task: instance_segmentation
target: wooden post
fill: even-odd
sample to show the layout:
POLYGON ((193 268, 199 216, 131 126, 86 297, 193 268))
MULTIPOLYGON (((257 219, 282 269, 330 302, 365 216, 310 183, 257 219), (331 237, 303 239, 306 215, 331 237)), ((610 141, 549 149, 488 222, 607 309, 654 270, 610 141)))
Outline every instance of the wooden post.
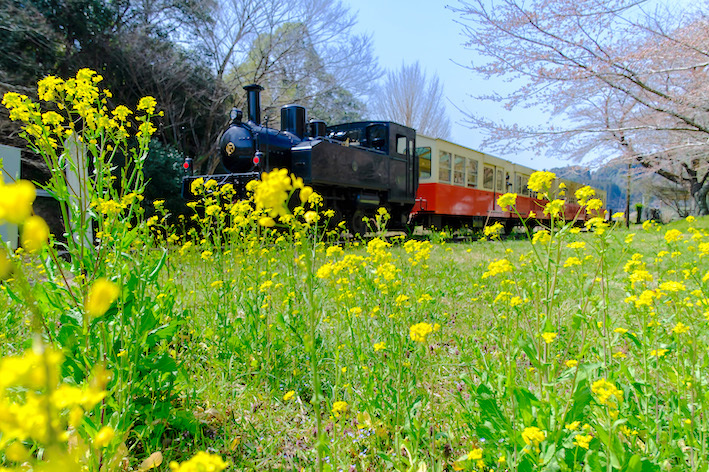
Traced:
POLYGON ((93 238, 92 223, 88 213, 91 202, 89 188, 87 150, 85 146, 77 142, 75 138, 69 137, 65 143, 64 149, 66 162, 65 174, 69 195, 69 224, 71 228, 74 240, 79 246, 88 247, 93 247, 93 238), (86 227, 83 235, 79 233, 82 227, 86 227))

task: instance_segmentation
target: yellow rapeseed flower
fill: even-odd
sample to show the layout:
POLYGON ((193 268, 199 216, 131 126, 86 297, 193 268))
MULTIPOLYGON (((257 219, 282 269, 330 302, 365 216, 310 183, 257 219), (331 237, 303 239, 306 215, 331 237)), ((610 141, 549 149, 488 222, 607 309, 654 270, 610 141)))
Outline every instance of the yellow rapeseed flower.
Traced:
POLYGON ((0 183, 0 219, 15 224, 20 224, 30 216, 32 212, 32 204, 36 197, 36 190, 34 185, 30 182, 26 180, 21 180, 7 185, 0 183))
POLYGON ((484 226, 484 236, 492 238, 499 238, 499 235, 504 231, 504 227, 500 222, 496 222, 492 225, 484 226))
POLYGON ((542 230, 535 232, 532 239, 532 244, 544 244, 548 243, 551 239, 551 237, 549 231, 545 230, 542 230))
POLYGON ((332 410, 332 412, 335 417, 339 417, 346 414, 348 412, 349 406, 347 402, 343 401, 336 401, 333 405, 331 412, 332 410))
POLYGON ((573 445, 583 448, 588 450, 590 442, 593 438, 594 437, 589 434, 584 435, 578 434, 574 437, 573 444, 573 445))
POLYGON ((151 96, 141 97, 137 106, 137 110, 142 110, 149 114, 153 114, 155 110, 156 104, 156 99, 151 96))
POLYGON ((283 399, 284 401, 288 401, 295 396, 295 391, 291 390, 292 391, 288 391, 285 395, 284 393, 283 399))
POLYGON ((258 210, 265 210, 273 218, 287 214, 288 212, 286 205, 288 199, 289 193, 293 188, 291 178, 286 169, 275 169, 269 173, 263 173, 260 181, 253 185, 254 189, 253 199, 258 210))
POLYGON ((686 325, 681 322, 679 322, 673 327, 672 332, 676 334, 684 334, 689 332, 690 331, 690 327, 686 325))
POLYGON ((588 186, 584 186, 575 191, 575 196, 581 206, 585 205, 588 200, 595 195, 595 190, 588 186))
POLYGON ((546 433, 537 427, 526 427, 522 433, 522 438, 526 444, 537 448, 540 443, 544 441, 546 437, 546 433))
POLYGON ((313 211, 307 211, 304 215, 304 219, 308 224, 312 224, 318 221, 319 219, 317 212, 313 211))
POLYGON ((434 330, 432 325, 428 323, 423 322, 410 326, 410 338, 416 342, 425 343, 429 334, 434 330))
POLYGON ((482 276, 483 279, 489 277, 513 271, 514 267, 508 259, 502 259, 489 263, 487 272, 485 272, 482 276))
POLYGON ((516 203, 517 193, 506 193, 502 195, 497 199, 497 204, 502 208, 509 211, 509 207, 514 206, 516 203))
POLYGON ((683 235, 682 232, 676 229, 670 229, 665 233, 664 238, 667 243, 673 243, 678 241, 682 239, 683 235))
POLYGON ((543 213, 551 217, 558 217, 563 213, 565 201, 560 199, 556 199, 546 204, 544 208, 543 213))
POLYGON ((533 173, 530 177, 527 185, 530 190, 543 194, 549 191, 553 182, 556 178, 556 175, 554 173, 546 171, 538 171, 533 173))
POLYGON ((477 461, 482 459, 483 454, 483 450, 480 448, 473 448, 468 454, 467 459, 473 461, 477 461))
POLYGON ((271 227, 275 226, 276 223, 274 219, 270 217, 266 216, 264 217, 259 218, 259 225, 270 228, 271 227))
POLYGON ((623 399, 623 392, 616 387, 615 384, 608 382, 604 377, 594 382, 591 389, 593 393, 597 396, 600 404, 612 406, 612 403, 615 404, 623 399))
POLYGON ((300 189, 299 196, 301 203, 304 204, 308 202, 309 198, 313 193, 313 191, 312 187, 308 186, 304 186, 304 187, 300 189))
POLYGON ((49 237, 50 231, 48 226, 44 219, 38 216, 31 216, 25 220, 22 229, 22 235, 21 239, 22 245, 28 252, 35 253, 42 249, 49 237))
POLYGON ((582 265, 582 263, 580 259, 572 256, 572 257, 567 258, 567 259, 562 266, 566 268, 579 265, 578 266, 582 265))
POLYGON ((541 336, 547 344, 549 344, 553 342, 557 336, 558 334, 555 332, 543 332, 541 336))
POLYGON ((106 313, 112 304, 118 297, 120 290, 117 284, 105 278, 99 278, 92 284, 85 302, 85 309, 87 314, 94 317, 100 316, 106 313))
POLYGON ((115 432, 112 428, 108 426, 104 426, 99 430, 94 438, 93 444, 97 449, 103 448, 108 445, 115 436, 115 432))
POLYGON ((200 450, 196 455, 187 461, 180 464, 174 461, 169 464, 171 472, 220 472, 229 467, 229 464, 222 459, 219 455, 211 454, 200 450))
POLYGON ((667 281, 660 284, 658 288, 662 291, 670 292, 674 292, 685 291, 686 289, 685 285, 680 282, 672 281, 667 281))

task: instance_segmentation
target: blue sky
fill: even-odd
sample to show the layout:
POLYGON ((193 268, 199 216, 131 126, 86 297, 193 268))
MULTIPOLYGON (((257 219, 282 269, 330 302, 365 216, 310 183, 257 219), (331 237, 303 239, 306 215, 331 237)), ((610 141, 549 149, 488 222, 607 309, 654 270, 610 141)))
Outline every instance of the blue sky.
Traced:
MULTIPOLYGON (((452 124, 452 141, 478 150, 487 151, 481 147, 482 134, 461 123, 466 116, 456 109, 471 110, 493 117, 501 116, 500 108, 490 103, 475 102, 469 95, 494 91, 496 85, 476 76, 462 66, 470 63, 474 55, 462 45, 465 39, 461 32, 461 26, 454 21, 459 17, 445 6, 458 3, 453 0, 343 0, 354 12, 358 12, 358 31, 371 34, 380 65, 386 69, 399 69, 403 63, 410 64, 418 60, 423 69, 430 75, 436 73, 444 84, 446 95, 448 99, 447 108, 452 124)), ((517 155, 495 154, 500 157, 538 169, 569 165, 570 162, 551 159, 530 152, 517 155)), ((528 110, 513 116, 528 120, 533 118, 528 110)), ((509 122, 512 118, 508 113, 504 118, 509 122)))

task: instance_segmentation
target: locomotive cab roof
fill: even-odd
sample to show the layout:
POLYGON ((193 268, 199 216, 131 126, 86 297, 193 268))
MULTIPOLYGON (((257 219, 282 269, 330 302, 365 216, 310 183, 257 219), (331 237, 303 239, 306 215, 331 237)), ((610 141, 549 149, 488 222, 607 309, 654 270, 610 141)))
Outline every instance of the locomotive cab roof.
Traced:
POLYGON ((329 138, 346 143, 351 146, 358 146, 386 154, 406 156, 414 152, 416 133, 414 129, 394 122, 386 121, 361 121, 330 126, 327 129, 329 138))

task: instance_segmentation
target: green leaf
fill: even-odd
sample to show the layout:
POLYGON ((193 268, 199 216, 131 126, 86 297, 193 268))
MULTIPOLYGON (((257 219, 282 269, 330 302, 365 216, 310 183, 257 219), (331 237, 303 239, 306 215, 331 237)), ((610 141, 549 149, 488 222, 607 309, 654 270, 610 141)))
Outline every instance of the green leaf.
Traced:
POLYGON ((481 384, 477 390, 478 396, 477 400, 480 407, 480 413, 481 421, 489 428, 490 436, 486 439, 496 439, 508 431, 509 427, 508 423, 503 413, 498 406, 497 401, 493 394, 485 384, 481 384))
POLYGON ((162 253, 161 257, 155 266, 148 275, 147 280, 149 282, 153 282, 156 280, 159 273, 166 261, 168 252, 167 249, 163 249, 163 253, 162 253))
POLYGON ((564 421, 568 423, 575 421, 581 421, 584 417, 584 410, 590 405, 593 400, 591 389, 590 391, 588 380, 585 379, 580 381, 577 386, 573 396, 572 405, 568 412, 564 421))
POLYGON ((533 407, 538 406, 539 402, 537 398, 528 390, 523 388, 514 388, 513 393, 518 411, 522 415, 523 423, 526 425, 532 424, 534 417, 533 407))
POLYGON ((642 459, 637 453, 630 458, 628 462, 622 470, 625 472, 641 472, 642 468, 642 459))

